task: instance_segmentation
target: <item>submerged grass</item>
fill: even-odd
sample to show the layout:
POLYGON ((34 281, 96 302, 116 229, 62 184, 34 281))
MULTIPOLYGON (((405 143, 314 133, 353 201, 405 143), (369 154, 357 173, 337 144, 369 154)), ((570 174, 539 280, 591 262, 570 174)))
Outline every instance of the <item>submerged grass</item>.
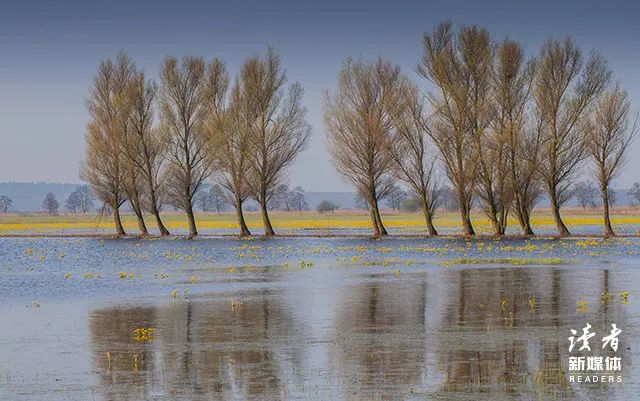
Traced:
POLYGON ((559 258, 455 258, 457 259, 446 260, 440 263, 445 266, 462 265, 511 265, 515 266, 534 265, 558 265, 569 264, 566 260, 559 258))

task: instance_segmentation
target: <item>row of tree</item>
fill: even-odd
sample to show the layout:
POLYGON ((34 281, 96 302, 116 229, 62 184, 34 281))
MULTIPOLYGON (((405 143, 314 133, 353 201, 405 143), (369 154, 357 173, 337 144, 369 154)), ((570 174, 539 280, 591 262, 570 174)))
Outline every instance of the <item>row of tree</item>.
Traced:
POLYGON ((190 237, 198 234, 193 209, 205 182, 213 178, 224 190, 224 195, 236 210, 241 235, 251 235, 243 216, 242 204, 251 197, 259 204, 266 236, 274 234, 267 207, 278 194, 278 190, 285 179, 284 173, 309 140, 311 131, 306 119, 306 110, 301 104, 303 89, 297 82, 289 86, 279 58, 270 48, 264 56, 255 56, 247 58, 232 83, 223 62, 217 58, 207 62, 201 57, 166 58, 161 66, 159 85, 138 69, 131 58, 122 53, 112 60, 106 60, 100 63, 87 104, 90 116, 86 137, 87 153, 80 175, 90 186, 94 195, 112 211, 118 236, 125 234, 120 217, 120 208, 127 200, 137 218, 140 234, 148 234, 142 213, 147 212, 153 214, 161 236, 170 234, 161 219, 160 210, 165 203, 185 212, 188 220, 190 237))
MULTIPOLYGON (((276 189, 268 204, 268 210, 295 211, 301 212, 310 209, 305 199, 304 190, 300 187, 295 187, 291 190, 287 184, 281 184, 276 189)), ((207 212, 213 211, 220 213, 227 210, 228 206, 234 206, 220 184, 215 184, 209 186, 201 191, 197 196, 196 203, 202 211, 207 212)), ((258 210, 251 205, 246 208, 247 211, 253 211, 258 210)))
POLYGON ((485 28, 473 25, 456 29, 447 21, 424 35, 422 56, 418 64, 418 73, 427 82, 423 92, 395 65, 381 58, 373 62, 346 60, 338 75, 338 86, 335 93, 326 95, 325 117, 329 150, 337 169, 368 203, 375 235, 386 235, 377 201, 388 196, 400 179, 420 203, 429 234, 437 235, 432 216, 440 202, 441 184, 435 172, 443 171, 454 193, 461 216, 464 235, 475 234, 470 215, 473 202, 477 201, 491 222, 494 235, 504 235, 510 213, 516 218, 524 235, 533 235, 530 221, 532 209, 541 196, 546 194, 560 236, 570 234, 561 216, 561 208, 573 194, 575 180, 587 162, 599 187, 604 213, 604 234, 614 235, 609 216, 611 184, 622 168, 625 155, 638 131, 632 117, 627 93, 612 81, 607 62, 595 51, 586 56, 571 39, 545 41, 535 57, 527 58, 521 44, 509 39, 496 42, 485 28))
MULTIPOLYGON (((93 199, 88 187, 84 186, 78 186, 69 196, 66 201, 65 207, 69 212, 74 213, 81 212, 86 213, 93 209, 93 199)), ((41 205, 42 209, 49 214, 54 215, 58 213, 60 205, 53 193, 49 192, 44 197, 41 205)), ((0 213, 7 213, 13 202, 11 198, 3 194, 0 198, 0 213)))

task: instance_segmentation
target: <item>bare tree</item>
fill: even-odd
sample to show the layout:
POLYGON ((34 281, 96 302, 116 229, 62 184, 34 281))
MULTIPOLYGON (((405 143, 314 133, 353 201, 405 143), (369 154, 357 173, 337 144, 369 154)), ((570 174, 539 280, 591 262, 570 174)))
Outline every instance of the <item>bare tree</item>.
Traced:
POLYGON ((591 182, 587 181, 583 181, 576 184, 573 189, 573 193, 578 202, 583 209, 589 208, 593 208, 597 207, 596 198, 597 194, 597 190, 591 182))
POLYGON ((632 186, 627 193, 628 196, 631 197, 631 205, 635 207, 640 206, 640 183, 636 182, 632 185, 632 186))
POLYGON ((447 186, 442 186, 438 192, 440 198, 444 209, 449 212, 459 211, 458 199, 454 191, 451 187, 447 186))
POLYGON ((79 210, 83 213, 87 213, 94 208, 94 204, 90 189, 87 185, 82 185, 77 187, 75 191, 77 194, 79 205, 79 210))
POLYGON ((306 109, 302 104, 303 88, 297 81, 285 89, 286 73, 282 70, 280 58, 269 48, 264 58, 257 56, 248 59, 245 64, 246 80, 244 85, 251 99, 251 109, 254 119, 251 131, 252 150, 250 154, 251 172, 249 176, 250 191, 259 204, 266 236, 275 235, 268 213, 269 200, 284 177, 285 173, 300 152, 305 149, 311 134, 311 129, 306 120, 306 109))
POLYGON ((74 214, 77 213, 80 207, 80 202, 78 197, 78 193, 74 190, 74 191, 70 193, 65 202, 65 207, 69 212, 74 214))
POLYGON ((142 214, 143 202, 154 217, 161 236, 169 235, 169 231, 164 225, 160 216, 160 199, 162 191, 162 181, 161 176, 165 159, 167 144, 167 136, 165 131, 153 128, 154 106, 157 90, 157 85, 152 81, 147 79, 144 73, 139 71, 132 76, 127 85, 124 99, 127 109, 127 120, 128 128, 127 135, 123 137, 121 143, 122 151, 131 167, 130 188, 129 192, 132 193, 137 212, 142 214), (144 196, 144 203, 141 196, 140 191, 144 196))
MULTIPOLYGON (((141 173, 132 162, 132 161, 125 156, 122 160, 122 167, 124 171, 123 178, 125 194, 130 206, 135 215, 140 235, 144 236, 148 235, 148 230, 145 223, 143 211, 144 207, 143 200, 145 196, 145 189, 141 173)), ((129 126, 122 130, 123 137, 131 135, 129 131, 129 126)))
POLYGON ((85 185, 81 185, 83 186, 79 186, 70 194, 65 202, 65 207, 69 212, 74 213, 80 212, 87 213, 93 206, 93 202, 89 188, 85 185))
POLYGON ((495 87, 495 46, 486 28, 474 26, 460 28, 456 38, 456 51, 451 59, 455 72, 452 79, 447 82, 445 87, 456 100, 456 107, 466 120, 467 129, 474 142, 477 165, 477 176, 476 193, 483 209, 492 225, 494 235, 505 235, 512 195, 507 170, 508 165, 506 139, 496 122, 495 87))
POLYGON ((224 191, 220 185, 216 184, 210 188, 210 196, 213 209, 219 214, 226 209, 228 202, 226 197, 224 191))
POLYGON ((0 212, 3 213, 7 213, 13 203, 12 199, 6 195, 2 195, 1 197, 0 195, 0 212))
POLYGON ((90 119, 87 129, 86 139, 87 143, 85 159, 80 174, 81 178, 88 183, 95 197, 112 210, 117 235, 125 235, 120 216, 120 207, 125 201, 125 161, 121 151, 120 142, 123 117, 122 99, 124 90, 128 81, 134 73, 134 67, 130 59, 123 53, 119 53, 115 60, 105 60, 100 63, 87 103, 90 119))
POLYGON ((634 122, 630 125, 630 104, 627 93, 617 86, 603 93, 599 98, 592 117, 587 122, 585 130, 585 144, 595 168, 595 174, 601 194, 602 199, 605 236, 614 236, 615 234, 611 225, 609 207, 611 203, 610 195, 612 191, 611 184, 620 172, 628 150, 638 133, 637 116, 634 122))
POLYGON ((611 74, 604 59, 593 52, 585 63, 580 49, 569 37, 563 41, 549 39, 542 47, 539 54, 536 78, 534 84, 534 96, 537 114, 540 120, 539 132, 541 147, 538 169, 544 183, 551 205, 552 212, 559 234, 563 236, 571 235, 560 215, 560 208, 571 198, 571 185, 578 166, 585 160, 586 155, 580 122, 585 118, 594 100, 603 90, 610 79, 611 74))
POLYGON ((196 194, 212 171, 209 146, 204 128, 212 106, 216 104, 218 93, 212 93, 207 74, 216 72, 214 68, 207 69, 205 61, 198 57, 184 57, 180 62, 172 57, 167 57, 163 63, 160 74, 161 81, 160 102, 162 124, 169 137, 167 176, 168 201, 175 207, 185 211, 188 220, 190 237, 197 235, 197 229, 193 209, 196 194))
POLYGON ((433 219, 440 200, 439 193, 439 186, 434 175, 435 163, 435 158, 429 154, 428 143, 428 126, 424 112, 424 107, 419 97, 417 88, 412 85, 406 85, 403 96, 406 102, 399 111, 399 115, 394 116, 394 124, 396 128, 393 138, 390 142, 390 151, 394 161, 394 169, 396 176, 407 184, 413 198, 417 200, 423 212, 427 228, 430 235, 439 235, 433 223, 433 219))
POLYGON ((394 185, 385 198, 387 206, 391 207, 392 210, 397 211, 401 209, 402 204, 407 198, 407 194, 399 185, 394 185))
MULTIPOLYGON (((114 123, 114 133, 116 140, 120 144, 128 142, 128 138, 132 135, 131 128, 131 123, 129 117, 127 88, 135 73, 135 65, 132 59, 123 53, 118 61, 122 63, 124 68, 126 68, 126 76, 122 76, 122 81, 118 90, 114 95, 113 101, 115 106, 114 123)), ((136 217, 139 230, 141 235, 148 235, 148 231, 144 220, 142 203, 143 189, 139 171, 127 156, 121 158, 120 167, 122 174, 125 195, 136 217)), ((124 150, 119 150, 125 154, 124 150)))
POLYGON ((199 193, 196 200, 201 210, 206 212, 211 211, 215 211, 219 214, 223 211, 228 203, 227 197, 222 187, 218 184, 215 184, 208 187, 208 190, 204 190, 199 193))
POLYGON ((505 40, 499 44, 496 54, 496 69, 494 79, 494 88, 496 103, 495 133, 500 139, 496 142, 504 146, 502 155, 498 159, 500 163, 498 173, 502 178, 500 187, 506 184, 512 204, 512 212, 518 221, 522 231, 523 235, 534 235, 530 221, 531 211, 542 194, 542 190, 536 167, 539 158, 540 144, 537 137, 530 134, 534 131, 527 124, 528 108, 535 68, 535 60, 526 61, 522 47, 516 42, 509 40, 505 40))
MULTIPOLYGON (((227 104, 217 112, 213 114, 208 125, 208 131, 212 144, 212 150, 218 169, 218 179, 220 183, 229 193, 229 200, 236 210, 236 216, 241 236, 251 235, 245 220, 243 212, 243 204, 251 195, 248 179, 248 171, 250 167, 250 156, 252 151, 252 143, 251 139, 255 115, 255 111, 252 105, 253 99, 248 87, 251 73, 248 60, 246 61, 234 83, 227 104)), ((219 76, 221 91, 223 86, 228 86, 228 78, 224 66, 220 64, 219 76)))
POLYGON ((331 213, 335 212, 338 208, 338 205, 337 205, 330 201, 326 200, 322 200, 318 205, 317 208, 317 212, 320 214, 327 213, 327 212, 331 213))
POLYGON ((474 85, 479 84, 477 90, 484 92, 486 83, 477 82, 474 78, 476 68, 485 69, 487 64, 485 33, 475 27, 461 28, 457 36, 452 32, 452 23, 446 22, 438 25, 431 34, 425 32, 423 42, 424 52, 417 71, 436 87, 429 97, 434 113, 431 128, 428 132, 439 151, 446 174, 456 194, 465 235, 475 235, 470 216, 473 196, 480 173, 478 159, 478 130, 485 127, 486 121, 477 119, 485 112, 483 103, 472 102, 475 91, 474 85), (478 65, 474 65, 475 56, 480 57, 478 65))
POLYGON ((368 211, 370 210, 370 206, 368 202, 365 197, 364 197, 358 193, 355 193, 357 194, 353 197, 353 201, 356 209, 364 210, 368 211))
POLYGON ((275 191, 274 195, 272 198, 272 205, 269 207, 286 211, 291 211, 292 207, 291 202, 291 193, 287 184, 279 184, 275 191))
POLYGON ((58 214, 59 207, 59 203, 53 193, 49 192, 50 193, 47 193, 42 203, 42 207, 47 213, 51 215, 55 215, 58 214))
POLYGON ((354 185, 358 194, 368 202, 374 235, 387 235, 379 210, 378 202, 388 194, 392 187, 394 179, 393 174, 394 160, 389 150, 394 127, 393 116, 401 102, 402 89, 407 83, 399 68, 380 58, 374 62, 346 60, 338 75, 338 91, 332 96, 327 94, 324 115, 327 132, 328 148, 335 166, 345 179, 354 185))
POLYGON ((309 208, 309 206, 305 198, 305 191, 301 186, 297 186, 290 191, 288 196, 291 209, 300 212, 309 208))

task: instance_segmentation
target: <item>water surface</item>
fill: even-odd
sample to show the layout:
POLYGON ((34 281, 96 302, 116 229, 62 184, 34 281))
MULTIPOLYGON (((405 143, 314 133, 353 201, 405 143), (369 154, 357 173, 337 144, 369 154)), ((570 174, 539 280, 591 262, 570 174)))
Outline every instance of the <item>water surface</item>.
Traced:
POLYGON ((638 239, 603 241, 594 239, 509 241, 448 239, 285 239, 241 241, 231 239, 171 240, 0 239, 0 400, 414 400, 545 399, 628 400, 640 393, 638 346, 639 322, 637 295, 640 279, 637 263, 638 239), (594 354, 613 356, 613 351, 600 350, 600 338, 615 324, 623 330, 616 356, 622 357, 622 383, 577 384, 569 382, 568 357, 570 328, 580 331, 587 321, 598 334, 591 340, 594 354))

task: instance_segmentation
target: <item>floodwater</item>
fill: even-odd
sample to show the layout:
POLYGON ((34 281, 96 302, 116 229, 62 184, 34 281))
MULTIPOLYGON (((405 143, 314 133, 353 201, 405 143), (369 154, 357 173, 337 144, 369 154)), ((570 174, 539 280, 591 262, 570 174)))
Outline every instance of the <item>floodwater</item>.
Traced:
POLYGON ((221 238, 162 240, 39 239, 1 238, 0 243, 0 400, 11 400, 401 400, 630 400, 640 395, 640 316, 638 255, 640 239, 597 240, 585 239, 488 240, 438 239, 288 238, 245 241, 221 238), (578 383, 570 379, 569 356, 620 357, 621 370, 605 374, 605 383, 578 383), (587 322, 596 336, 589 339, 591 351, 569 351, 571 328, 580 335, 587 322), (610 334, 612 323, 621 329, 617 351, 602 346, 602 337, 610 334))

